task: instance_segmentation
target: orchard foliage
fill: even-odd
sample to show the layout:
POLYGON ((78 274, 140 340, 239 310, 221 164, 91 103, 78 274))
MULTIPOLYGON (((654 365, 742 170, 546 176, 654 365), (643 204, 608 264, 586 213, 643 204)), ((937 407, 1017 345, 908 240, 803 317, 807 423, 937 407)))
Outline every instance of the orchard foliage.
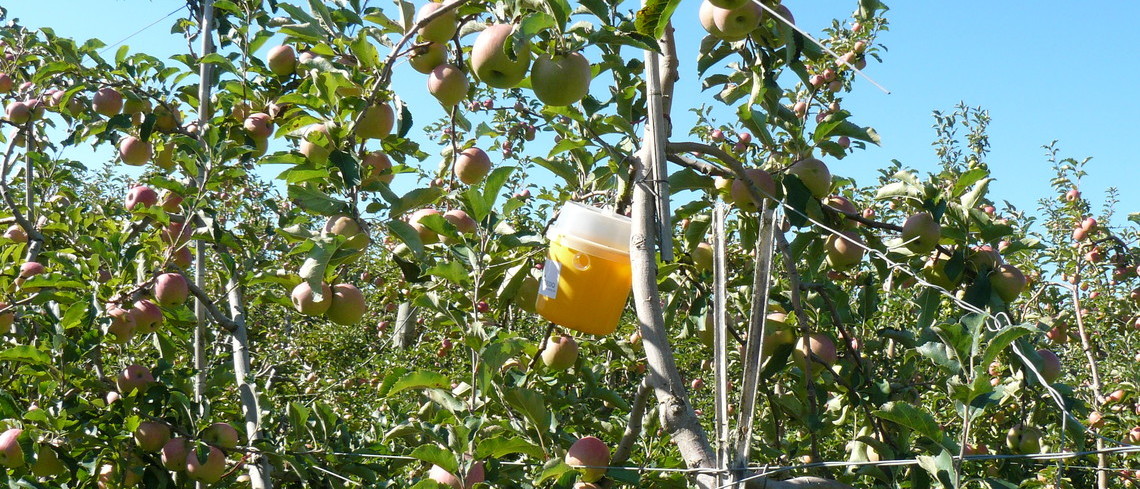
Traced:
MULTIPOLYGON (((1095 456, 1054 462, 956 458, 967 455, 1073 451, 1140 441, 1135 358, 1140 321, 1136 214, 1121 218, 1111 192, 1098 212, 1079 186, 1087 164, 1047 151, 1057 177, 1039 215, 1013 208, 989 193, 987 113, 964 105, 935 115, 937 171, 926 175, 893 161, 870 186, 844 177, 843 157, 881 139, 843 107, 843 97, 885 52, 875 37, 888 27, 885 4, 868 0, 818 35, 826 51, 768 11, 794 22, 795 2, 619 3, 457 1, 450 4, 222 1, 191 3, 171 31, 188 41, 188 52, 166 59, 9 21, 1 33, 0 98, 5 106, 0 194, 5 232, 0 240, 0 366, 7 380, 0 392, 0 462, 12 487, 191 487, 194 480, 220 487, 678 487, 709 482, 683 472, 651 470, 704 464, 713 422, 711 227, 715 205, 732 204, 726 236, 730 379, 743 376, 743 341, 765 330, 750 467, 849 460, 850 468, 801 467, 750 481, 788 488, 820 476, 822 487, 1093 487, 1095 456), (673 164, 665 180, 673 202, 672 262, 655 261, 656 296, 637 288, 633 299, 661 304, 664 322, 627 312, 614 336, 596 337, 559 330, 533 313, 545 259, 545 231, 563 203, 572 200, 627 212, 637 203, 652 90, 665 93, 665 127, 652 127, 673 164), (753 288, 762 214, 780 201, 770 290, 759 298, 753 288), (671 20, 696 16, 708 32, 697 60, 677 59, 671 20), (449 115, 426 121, 423 96, 395 93, 392 79, 419 76, 449 115), (699 77, 706 95, 674 92, 676 77, 699 77), (647 70, 645 50, 659 52, 660 66, 647 70), (876 465, 888 459, 918 459, 915 465, 876 465), (660 384, 679 373, 683 386, 660 384), (669 344, 646 344, 664 333, 669 344)), ((739 404, 740 389, 729 383, 730 412, 739 404)), ((1130 484, 1132 473, 1104 472, 1108 478, 1130 484)))

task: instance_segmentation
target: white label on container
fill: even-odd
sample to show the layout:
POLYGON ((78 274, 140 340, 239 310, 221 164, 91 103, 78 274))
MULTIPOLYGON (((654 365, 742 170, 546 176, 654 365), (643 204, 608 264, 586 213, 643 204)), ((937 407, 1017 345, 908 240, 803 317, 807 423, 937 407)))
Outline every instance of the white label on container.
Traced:
POLYGON ((543 276, 538 293, 551 299, 556 299, 561 264, 548 258, 545 263, 543 271, 543 276))

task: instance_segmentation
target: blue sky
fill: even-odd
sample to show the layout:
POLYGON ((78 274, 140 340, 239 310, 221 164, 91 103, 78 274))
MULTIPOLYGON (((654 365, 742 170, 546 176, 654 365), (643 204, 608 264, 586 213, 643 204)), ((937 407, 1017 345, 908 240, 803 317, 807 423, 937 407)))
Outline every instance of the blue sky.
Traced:
MULTIPOLYGON (((893 93, 886 95, 862 79, 843 103, 859 122, 877 128, 884 144, 831 164, 834 173, 855 177, 861 183, 871 183, 877 170, 894 158, 921 171, 935 169, 931 110, 949 110, 960 101, 989 110, 991 154, 988 160, 996 178, 991 195, 1029 211, 1036 209, 1038 199, 1052 194, 1048 182, 1052 174, 1040 146, 1057 139, 1063 156, 1092 157, 1091 175, 1082 185, 1083 193, 1098 203, 1106 187, 1119 186, 1124 194, 1118 212, 1140 212, 1140 198, 1130 187, 1140 180, 1140 165, 1136 164, 1131 116, 1140 112, 1140 101, 1130 90, 1138 78, 1133 21, 1140 16, 1140 3, 1104 0, 1076 3, 1056 1, 1021 2, 893 0, 887 16, 892 27, 878 39, 886 48, 883 64, 871 62, 866 72, 893 93)), ((10 17, 19 17, 26 26, 52 26, 58 34, 83 39, 95 37, 112 44, 166 15, 180 5, 180 1, 100 0, 96 9, 89 0, 54 0, 45 2, 22 1, 7 4, 10 17)), ((703 32, 695 18, 699 0, 683 0, 675 17, 680 41, 683 79, 676 98, 681 105, 687 97, 711 102, 711 95, 697 92, 693 59, 703 32)), ((815 34, 834 17, 847 17, 857 4, 854 0, 785 0, 802 27, 815 34)), ((169 24, 180 12, 127 41, 128 45, 160 56, 183 51, 185 42, 169 33, 169 24)), ((422 76, 396 78, 407 87, 395 87, 407 100, 426 96, 422 76)), ((424 98, 418 123, 444 114, 433 100, 424 98)))

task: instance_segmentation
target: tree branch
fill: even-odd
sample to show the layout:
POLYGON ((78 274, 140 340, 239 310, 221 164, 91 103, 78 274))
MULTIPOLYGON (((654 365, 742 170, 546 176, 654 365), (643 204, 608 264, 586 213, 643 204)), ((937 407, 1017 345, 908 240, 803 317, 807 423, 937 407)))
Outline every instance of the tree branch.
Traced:
POLYGON ((214 301, 193 281, 187 280, 188 287, 191 294, 199 300, 211 317, 225 330, 230 333, 234 333, 238 328, 237 324, 231 319, 219 310, 214 301))
POLYGON ((633 447, 641 433, 649 395, 651 391, 647 378, 643 378, 640 384, 631 407, 629 420, 622 438, 619 443, 610 462, 611 466, 621 466, 629 459, 633 447))

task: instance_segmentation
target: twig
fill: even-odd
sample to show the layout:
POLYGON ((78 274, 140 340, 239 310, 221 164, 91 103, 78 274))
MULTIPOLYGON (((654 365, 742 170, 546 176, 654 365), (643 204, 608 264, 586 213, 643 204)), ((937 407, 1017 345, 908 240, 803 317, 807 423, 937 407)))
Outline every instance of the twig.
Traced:
POLYGON ((610 462, 610 465, 618 466, 624 464, 629 458, 632 452, 633 447, 642 430, 644 417, 646 410, 649 395, 651 391, 647 378, 643 378, 639 385, 638 389, 631 407, 629 420, 624 433, 618 445, 610 462))

